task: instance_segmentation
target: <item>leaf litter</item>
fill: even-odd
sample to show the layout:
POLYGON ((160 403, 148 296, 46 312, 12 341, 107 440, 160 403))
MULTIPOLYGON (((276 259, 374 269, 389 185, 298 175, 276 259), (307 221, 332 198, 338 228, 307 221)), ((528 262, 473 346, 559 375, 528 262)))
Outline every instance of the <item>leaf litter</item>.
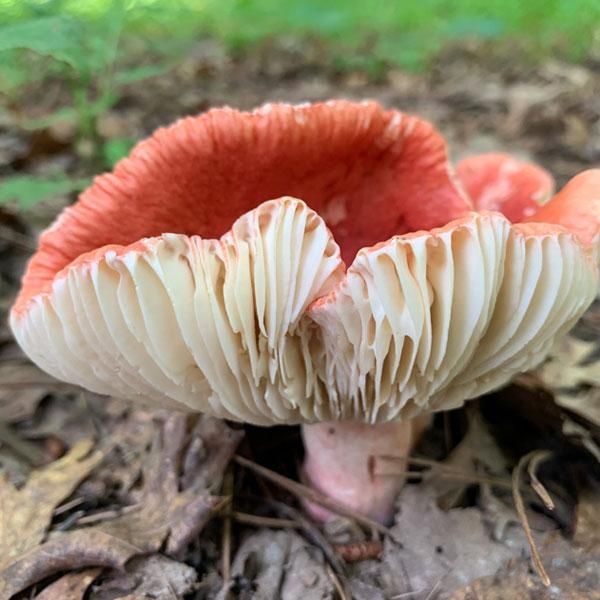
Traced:
POLYGON ((157 428, 153 444, 142 469, 143 482, 139 489, 128 491, 134 503, 99 515, 94 526, 79 526, 78 519, 74 520, 68 532, 59 527, 49 530, 56 507, 71 495, 78 485, 109 453, 92 450, 92 441, 80 441, 63 458, 40 470, 32 472, 24 487, 18 490, 5 478, 0 489, 0 597, 9 597, 35 583, 62 571, 96 566, 123 569, 132 557, 153 552, 155 563, 134 563, 129 578, 147 580, 145 575, 158 569, 155 587, 167 585, 170 576, 177 578, 184 572, 186 581, 190 581, 189 567, 163 556, 160 552, 176 557, 189 545, 212 516, 222 499, 214 493, 220 488, 222 474, 240 440, 242 432, 232 430, 216 419, 200 417, 188 432, 188 419, 183 415, 171 415, 157 428))
POLYGON ((102 452, 92 451, 92 442, 88 440, 75 445, 66 456, 43 469, 32 472, 26 484, 20 489, 16 489, 4 476, 0 482, 0 572, 8 567, 16 558, 40 544, 44 539, 51 522, 55 508, 73 492, 77 486, 103 458, 102 452))

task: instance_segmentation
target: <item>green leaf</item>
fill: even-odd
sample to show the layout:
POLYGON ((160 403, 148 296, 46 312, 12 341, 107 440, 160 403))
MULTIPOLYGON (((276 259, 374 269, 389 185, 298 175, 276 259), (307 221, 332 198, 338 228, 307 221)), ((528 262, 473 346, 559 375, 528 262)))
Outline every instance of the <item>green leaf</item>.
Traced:
POLYGON ((90 69, 96 76, 100 76, 100 71, 114 64, 116 60, 119 42, 125 21, 126 11, 126 5, 125 0, 112 0, 108 5, 104 14, 98 20, 88 23, 87 37, 86 41, 87 59, 90 69))
POLYGON ((115 138, 117 139, 110 140, 105 143, 102 148, 103 156, 107 167, 112 168, 118 161, 127 156, 136 143, 136 140, 129 138, 115 138))
POLYGON ((0 184, 0 204, 4 204, 14 202, 22 209, 27 209, 44 200, 60 195, 81 190, 88 186, 90 182, 88 179, 70 179, 66 177, 45 178, 30 176, 12 176, 4 179, 0 184))
POLYGON ((117 72, 115 75, 115 83, 119 85, 124 85, 138 82, 146 79, 164 74, 172 68, 171 65, 145 65, 143 66, 135 67, 117 72))
POLYGON ((447 34, 452 37, 460 39, 470 36, 473 36, 484 39, 492 39, 497 38, 506 33, 506 29, 504 24, 500 19, 485 18, 474 16, 470 17, 458 17, 448 22, 445 27, 447 34))
POLYGON ((74 19, 66 16, 53 16, 51 17, 43 17, 9 25, 0 28, 0 51, 19 49, 27 49, 48 56, 66 63, 78 71, 83 68, 84 60, 81 45, 82 32, 80 24, 74 19))
POLYGON ((20 125, 25 129, 29 130, 44 129, 53 125, 56 123, 66 121, 73 122, 77 122, 78 114, 74 107, 66 106, 68 107, 63 107, 52 113, 46 116, 34 119, 26 119, 20 122, 20 125))

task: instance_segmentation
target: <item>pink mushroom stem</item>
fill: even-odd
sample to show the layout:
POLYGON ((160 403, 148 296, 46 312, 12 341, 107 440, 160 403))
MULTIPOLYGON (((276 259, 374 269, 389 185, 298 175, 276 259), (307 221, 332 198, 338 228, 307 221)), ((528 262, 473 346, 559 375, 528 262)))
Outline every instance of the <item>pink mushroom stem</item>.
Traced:
MULTIPOLYGON (((405 481, 407 458, 416 440, 430 419, 418 419, 372 425, 351 421, 321 423, 302 426, 302 432, 305 448, 305 461, 303 467, 303 476, 309 485, 345 506, 380 523, 389 523, 393 517, 395 500, 405 481)), ((326 521, 332 517, 332 513, 317 504, 308 504, 307 509, 314 518, 320 521, 326 521)))

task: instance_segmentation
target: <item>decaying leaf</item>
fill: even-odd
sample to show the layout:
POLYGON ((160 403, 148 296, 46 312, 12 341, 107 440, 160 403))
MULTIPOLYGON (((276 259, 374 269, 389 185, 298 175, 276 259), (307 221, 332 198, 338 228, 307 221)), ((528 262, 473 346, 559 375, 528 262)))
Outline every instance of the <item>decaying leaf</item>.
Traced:
POLYGON ((326 600, 334 598, 334 589, 333 584, 327 573, 323 557, 317 549, 311 546, 297 533, 289 531, 274 531, 265 529, 251 534, 243 540, 232 564, 232 577, 234 597, 249 600, 270 600, 277 598, 284 600, 296 600, 300 598, 326 600))
POLYGON ((598 462, 600 462, 600 446, 596 443, 589 429, 586 428, 570 419, 566 418, 563 422, 563 426, 562 430, 566 437, 567 436, 576 439, 584 446, 589 453, 595 457, 598 462))
MULTIPOLYGON (((35 471, 22 489, 18 490, 6 480, 0 488, 0 542, 2 553, 0 557, 0 597, 7 597, 55 573, 87 567, 104 567, 121 568, 134 556, 157 551, 164 546, 166 552, 173 555, 181 552, 196 535, 212 515, 214 506, 221 499, 214 495, 219 489, 223 473, 242 435, 216 419, 199 418, 192 431, 187 432, 187 418, 182 415, 172 415, 164 422, 143 470, 143 485, 135 495, 133 509, 93 527, 86 527, 66 532, 53 532, 43 544, 55 507, 70 494, 102 457, 100 452, 90 453, 91 442, 80 442, 63 458, 43 470, 35 471)), ((145 598, 146 591, 154 597, 175 598, 179 595, 156 595, 156 590, 171 590, 178 577, 181 589, 189 590, 195 581, 195 573, 184 565, 154 556, 158 562, 134 562, 125 594, 130 594, 131 598, 145 598)), ((61 583, 63 577, 52 585, 59 589, 84 584, 74 576, 61 583)))
POLYGON ((559 393, 555 394, 555 400, 558 405, 580 415, 596 426, 600 427, 600 389, 593 388, 588 390, 587 389, 570 393, 559 393))
POLYGON ((42 398, 48 394, 48 388, 56 381, 36 367, 28 363, 8 363, 4 365, 0 364, 0 405, 0 420, 9 423, 17 422, 31 417, 42 398), (40 384, 31 386, 31 383, 40 384))
POLYGON ((116 598, 123 600, 140 600, 144 599, 161 600, 177 600, 194 589, 197 579, 197 573, 192 567, 159 554, 149 556, 134 558, 129 562, 124 572, 114 572, 92 591, 90 595, 90 600, 112 600, 116 598))
POLYGON ((541 548, 542 557, 551 581, 551 586, 545 587, 537 575, 531 573, 526 560, 511 561, 495 574, 475 580, 451 595, 449 600, 600 600, 600 554, 589 555, 575 549, 557 535, 541 548))
POLYGON ((82 570, 70 572, 60 578, 47 587, 39 594, 35 596, 35 600, 82 600, 89 587, 102 571, 102 568, 90 568, 82 570))
POLYGON ((479 577, 493 574, 509 560, 528 553, 528 546, 521 529, 517 527, 508 527, 503 542, 494 541, 484 522, 482 513, 476 508, 453 509, 443 513, 436 505, 435 496, 425 485, 406 486, 399 498, 399 510, 393 530, 402 541, 406 540, 403 547, 386 545, 383 558, 392 551, 403 564, 409 579, 404 589, 390 590, 394 595, 417 590, 431 591, 435 586, 448 593, 479 577))
POLYGON ((101 524, 98 528, 134 545, 144 552, 157 552, 166 540, 165 551, 175 557, 196 536, 213 514, 213 509, 221 499, 214 495, 220 487, 223 473, 241 438, 243 432, 232 430, 221 421, 207 417, 201 417, 192 431, 188 433, 185 415, 174 414, 167 419, 156 441, 148 462, 143 471, 144 483, 136 498, 137 509, 101 524))
POLYGON ((594 354, 598 346, 597 342, 583 341, 572 335, 561 338, 554 346, 547 361, 539 368, 538 372, 542 379, 550 388, 575 387, 581 384, 595 385, 600 386, 600 360, 594 360, 594 354))
POLYGON ((0 481, 0 572, 8 568, 15 559, 42 542, 52 519, 53 512, 57 505, 70 495, 77 486, 103 458, 102 453, 97 451, 91 452, 93 442, 86 440, 75 445, 64 457, 45 468, 33 472, 22 489, 16 489, 4 476, 0 481))
POLYGON ((600 556, 600 490, 595 491, 587 490, 585 493, 581 494, 577 505, 577 511, 575 531, 573 539, 574 544, 590 554, 594 554, 600 556))
POLYGON ((468 487, 482 477, 489 475, 501 475, 505 473, 507 466, 506 459, 476 407, 471 407, 468 411, 468 428, 464 437, 450 453, 443 463, 432 466, 425 477, 429 486, 435 490, 438 505, 445 510, 456 506, 468 487))
POLYGON ((559 340, 555 345, 548 359, 537 371, 538 376, 547 388, 553 392, 557 404, 582 416, 596 425, 600 426, 600 397, 598 388, 600 387, 600 358, 597 341, 584 341, 571 334, 559 340), (587 389, 593 385, 596 389, 587 389))
POLYGON ((0 572, 0 598, 7 599, 16 593, 49 576, 59 572, 87 567, 98 566, 121 569, 132 556, 139 553, 139 549, 119 539, 97 530, 89 531, 79 530, 61 534, 21 555, 0 572))

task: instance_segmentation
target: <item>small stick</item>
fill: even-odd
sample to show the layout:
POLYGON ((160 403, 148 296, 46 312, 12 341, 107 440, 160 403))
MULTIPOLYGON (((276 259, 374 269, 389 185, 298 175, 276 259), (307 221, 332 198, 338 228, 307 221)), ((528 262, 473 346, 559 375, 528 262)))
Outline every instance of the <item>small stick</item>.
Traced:
POLYGON ((86 498, 82 497, 77 497, 70 501, 64 503, 55 508, 53 512, 53 516, 58 516, 63 513, 68 511, 84 503, 86 498))
POLYGON ((528 468, 528 475, 529 475, 532 487, 544 504, 548 510, 553 511, 555 507, 555 505, 549 493, 545 487, 537 477, 537 470, 539 465, 551 457, 551 452, 545 450, 541 450, 536 452, 530 460, 528 468))
MULTIPOLYGON (((232 511, 231 504, 229 501, 223 511, 222 547, 222 571, 223 587, 227 586, 229 582, 231 574, 231 541, 232 511)), ((234 476, 232 471, 228 470, 224 477, 223 486, 224 496, 232 498, 234 486, 234 476)))
POLYGON ((3 443, 9 447, 22 458, 24 458, 30 465, 37 466, 43 463, 44 459, 44 453, 35 445, 17 435, 6 423, 0 421, 0 443, 3 443))
POLYGON ((394 536, 390 529, 340 504, 328 497, 300 483, 294 481, 267 468, 257 464, 241 456, 237 455, 233 459, 240 465, 251 470, 262 477, 271 481, 299 498, 303 498, 320 505, 332 511, 355 520, 358 523, 364 526, 375 530, 394 539, 394 536))
POLYGON ((441 584, 442 581, 445 576, 446 575, 442 575, 436 582, 426 597, 425 600, 432 600, 437 593, 441 584))
POLYGON ((551 583, 550 579, 544 567, 531 530, 526 513, 524 502, 521 494, 520 487, 521 473, 525 467, 539 451, 534 451, 527 454, 520 459, 512 474, 513 494, 514 504, 522 526, 525 532, 531 551, 533 564, 544 585, 548 587, 551 583))
MULTIPOLYGON (((404 461, 417 466, 424 466, 440 470, 440 477, 448 479, 454 479, 462 481, 469 481, 475 483, 486 483, 497 487, 501 487, 507 489, 512 489, 512 485, 509 480, 496 477, 480 476, 476 474, 472 474, 464 470, 449 466, 437 461, 422 458, 404 457, 398 457, 387 455, 380 455, 376 458, 383 461, 394 462, 404 461)), ((382 473, 378 472, 375 475, 380 476, 404 474, 411 477, 423 477, 424 472, 418 471, 387 471, 382 473)))
POLYGON ((326 566, 330 567, 333 575, 330 574, 341 598, 345 598, 351 600, 351 595, 348 583, 346 579, 346 571, 345 566, 342 562, 331 544, 316 525, 294 508, 282 502, 270 500, 270 503, 285 515, 297 521, 305 537, 312 543, 320 548, 326 560, 326 566))
POLYGON ((340 600, 350 600, 352 599, 348 596, 337 575, 329 563, 326 563, 325 566, 326 571, 332 582, 335 588, 340 600))
POLYGON ((233 519, 240 523, 257 526, 258 527, 287 528, 301 528, 300 524, 294 520, 254 515, 237 511, 232 511, 231 515, 233 519))
POLYGON ((107 510, 86 515, 78 519, 77 525, 88 525, 102 521, 108 521, 141 509, 142 505, 138 503, 134 504, 107 510))

